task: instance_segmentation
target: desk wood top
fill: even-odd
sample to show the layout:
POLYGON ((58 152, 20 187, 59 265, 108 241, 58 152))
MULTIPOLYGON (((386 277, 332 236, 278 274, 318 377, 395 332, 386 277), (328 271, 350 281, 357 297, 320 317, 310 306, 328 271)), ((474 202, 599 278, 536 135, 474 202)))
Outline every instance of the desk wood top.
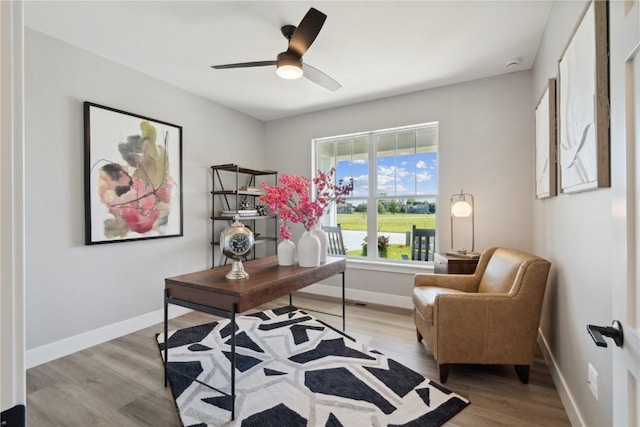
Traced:
POLYGON ((345 258, 329 257, 327 261, 318 267, 278 266, 277 256, 273 256, 249 261, 242 263, 245 269, 249 274, 249 278, 236 280, 228 279, 224 276, 231 270, 231 265, 222 266, 187 274, 166 278, 165 283, 166 296, 219 309, 229 311, 232 304, 237 304, 237 311, 242 312, 259 305, 337 274, 342 273, 346 270, 346 262, 345 258))

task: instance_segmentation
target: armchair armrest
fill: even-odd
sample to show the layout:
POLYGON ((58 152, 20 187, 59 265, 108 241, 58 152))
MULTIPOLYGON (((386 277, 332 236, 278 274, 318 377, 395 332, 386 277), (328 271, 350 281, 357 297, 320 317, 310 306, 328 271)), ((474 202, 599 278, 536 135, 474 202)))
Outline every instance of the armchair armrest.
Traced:
POLYGON ((446 330, 450 327, 460 327, 464 329, 470 328, 475 331, 488 327, 488 322, 491 317, 494 310, 504 310, 511 306, 515 305, 513 297, 508 294, 496 293, 469 293, 467 294, 441 294, 436 296, 434 304, 434 322, 441 328, 446 323, 446 330))
POLYGON ((478 287, 479 279, 476 275, 444 274, 423 274, 419 273, 414 276, 414 287, 421 286, 430 286, 454 289, 466 292, 476 292, 478 287))
POLYGON ((481 293, 479 294, 443 294, 436 297, 433 316, 434 324, 437 328, 438 340, 440 344, 447 343, 439 346, 444 361, 449 360, 457 360, 461 363, 493 363, 530 364, 534 354, 538 319, 535 310, 531 310, 527 301, 509 294, 497 293, 481 293), (460 348, 454 343, 464 343, 465 354, 459 354, 460 348), (470 357, 464 362, 460 361, 460 357, 470 357))

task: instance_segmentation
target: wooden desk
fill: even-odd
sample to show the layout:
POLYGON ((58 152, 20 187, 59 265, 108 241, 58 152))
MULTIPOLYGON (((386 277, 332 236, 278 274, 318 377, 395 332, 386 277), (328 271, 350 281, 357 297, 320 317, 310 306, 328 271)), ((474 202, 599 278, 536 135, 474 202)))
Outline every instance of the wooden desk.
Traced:
MULTIPOLYGON (((231 330, 236 331, 235 314, 246 311, 337 274, 342 274, 342 307, 343 331, 345 327, 345 278, 346 262, 345 258, 328 257, 327 261, 318 267, 278 266, 277 256, 273 256, 244 262, 243 266, 250 276, 245 279, 231 280, 224 277, 232 267, 229 265, 173 277, 165 278, 164 315, 164 335, 166 344, 168 332, 168 304, 173 304, 216 315, 229 318, 231 322, 231 330)), ((235 370, 236 365, 235 348, 235 332, 231 339, 231 393, 226 393, 207 384, 203 384, 232 398, 231 420, 235 417, 235 370)), ((168 345, 164 345, 164 356, 165 388, 167 385, 168 353, 168 345)))
POLYGON ((439 274, 474 274, 477 265, 479 260, 478 258, 474 258, 462 257, 451 255, 436 253, 434 255, 434 273, 439 274))

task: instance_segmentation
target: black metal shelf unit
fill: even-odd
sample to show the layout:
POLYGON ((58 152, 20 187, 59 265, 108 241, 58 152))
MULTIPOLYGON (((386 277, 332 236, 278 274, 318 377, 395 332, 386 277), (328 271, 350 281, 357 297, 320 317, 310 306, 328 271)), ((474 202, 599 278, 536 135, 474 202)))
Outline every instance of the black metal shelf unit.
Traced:
MULTIPOLYGON (((276 185, 278 176, 277 171, 247 168, 234 164, 222 164, 211 166, 213 182, 212 199, 212 267, 216 265, 216 254, 215 247, 220 245, 220 233, 225 227, 233 222, 234 215, 242 211, 240 206, 244 203, 248 203, 255 209, 258 202, 258 198, 262 193, 260 189, 260 183, 264 181, 272 185, 276 185), (259 183, 257 178, 264 178, 259 183), (220 225, 221 221, 225 226, 220 225)), ((250 259, 256 258, 256 249, 258 245, 272 243, 274 254, 277 253, 277 217, 273 215, 240 215, 240 221, 251 227, 254 234, 255 243, 250 259), (256 233, 258 227, 262 233, 256 233)), ((226 264, 226 258, 220 253, 220 264, 226 264)))

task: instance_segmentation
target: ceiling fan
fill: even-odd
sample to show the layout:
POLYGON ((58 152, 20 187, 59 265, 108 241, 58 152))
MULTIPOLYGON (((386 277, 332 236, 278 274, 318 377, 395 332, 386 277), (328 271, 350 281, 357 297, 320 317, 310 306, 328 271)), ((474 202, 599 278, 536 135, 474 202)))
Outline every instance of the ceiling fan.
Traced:
POLYGON ((313 82, 331 91, 337 91, 341 86, 337 81, 321 71, 303 62, 302 57, 317 37, 325 21, 327 16, 314 8, 310 8, 298 26, 286 25, 281 28, 282 35, 289 40, 287 50, 278 54, 276 60, 239 63, 211 66, 215 69, 225 69, 270 66, 276 65, 276 72, 282 79, 296 79, 303 76, 313 82))

